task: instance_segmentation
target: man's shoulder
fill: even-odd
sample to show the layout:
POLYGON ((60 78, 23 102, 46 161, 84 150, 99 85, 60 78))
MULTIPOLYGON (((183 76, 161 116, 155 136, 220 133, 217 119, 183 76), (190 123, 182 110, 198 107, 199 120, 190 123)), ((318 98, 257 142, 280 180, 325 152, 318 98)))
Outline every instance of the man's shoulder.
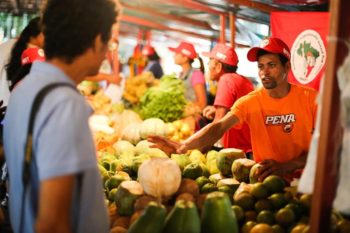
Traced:
POLYGON ((299 96, 300 94, 303 95, 316 96, 318 93, 318 91, 312 88, 305 86, 298 85, 294 84, 291 84, 292 88, 298 93, 299 96))
POLYGON ((235 73, 225 73, 227 74, 223 74, 220 78, 220 81, 235 83, 251 83, 251 81, 246 77, 242 75, 235 73))

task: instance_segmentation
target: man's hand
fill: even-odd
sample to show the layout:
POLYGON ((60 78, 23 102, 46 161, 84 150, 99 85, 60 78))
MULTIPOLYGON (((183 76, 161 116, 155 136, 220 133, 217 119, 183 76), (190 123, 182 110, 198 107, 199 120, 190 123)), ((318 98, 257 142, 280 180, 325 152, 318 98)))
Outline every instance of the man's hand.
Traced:
POLYGON ((208 119, 211 120, 213 120, 215 116, 216 110, 217 109, 213 106, 208 106, 204 108, 203 112, 203 116, 208 119))
POLYGON ((261 182, 267 177, 270 175, 274 174, 275 175, 283 175, 289 172, 290 169, 288 163, 280 163, 274 160, 270 159, 268 160, 263 160, 260 164, 261 166, 257 171, 258 180, 261 182))
POLYGON ((282 176, 286 174, 289 174, 294 172, 298 169, 303 169, 305 165, 306 161, 307 153, 302 153, 304 154, 295 159, 287 162, 278 162, 274 160, 270 159, 264 160, 260 163, 261 167, 259 168, 257 172, 258 180, 261 182, 268 176, 273 174, 276 175, 282 176))
POLYGON ((3 106, 3 102, 1 99, 0 104, 0 122, 2 122, 4 118, 6 110, 6 106, 3 106))
POLYGON ((164 137, 158 136, 150 136, 146 139, 150 142, 155 144, 150 147, 155 148, 156 148, 160 149, 166 153, 167 155, 171 155, 173 153, 178 153, 178 151, 181 151, 182 144, 178 142, 173 141, 164 137))

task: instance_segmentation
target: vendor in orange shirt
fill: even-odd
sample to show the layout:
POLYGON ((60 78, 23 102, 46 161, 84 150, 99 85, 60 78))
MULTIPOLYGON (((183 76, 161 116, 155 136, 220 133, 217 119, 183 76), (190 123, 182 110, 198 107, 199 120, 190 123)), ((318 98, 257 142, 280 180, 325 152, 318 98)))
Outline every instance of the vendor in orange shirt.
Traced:
POLYGON ((155 136, 149 137, 149 141, 156 143, 153 147, 157 147, 169 153, 172 152, 183 153, 188 150, 197 148, 200 149, 208 145, 214 144, 228 130, 233 126, 243 123, 247 123, 250 127, 252 147, 254 160, 262 165, 258 172, 260 182, 266 177, 272 174, 280 175, 287 177, 293 174, 296 170, 304 168, 312 134, 316 120, 316 98, 317 92, 312 89, 291 84, 287 80, 288 73, 291 69, 290 58, 290 51, 288 47, 284 42, 277 38, 270 38, 262 41, 261 46, 250 49, 247 55, 248 59, 253 62, 258 61, 259 74, 263 87, 252 92, 236 101, 230 111, 221 120, 212 123, 198 132, 182 143, 176 143, 161 137, 155 136))

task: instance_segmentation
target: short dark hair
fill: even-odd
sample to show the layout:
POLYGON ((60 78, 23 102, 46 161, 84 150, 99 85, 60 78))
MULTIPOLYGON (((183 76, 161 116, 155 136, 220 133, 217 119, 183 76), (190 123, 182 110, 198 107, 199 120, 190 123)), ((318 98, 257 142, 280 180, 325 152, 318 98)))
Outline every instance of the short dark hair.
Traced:
POLYGON ((234 66, 224 63, 221 62, 222 66, 222 71, 223 69, 224 73, 236 73, 236 72, 238 68, 237 66, 234 66))
POLYGON ((55 58, 60 58, 69 64, 77 57, 85 52, 94 42, 96 36, 101 35, 102 42, 107 43, 110 37, 111 28, 116 19, 117 14, 115 4, 109 0, 49 0, 43 14, 43 21, 45 41, 44 45, 45 55, 48 60, 55 58))
POLYGON ((31 38, 36 37, 42 32, 42 28, 41 21, 39 17, 34 17, 36 18, 31 19, 27 26, 24 29, 21 33, 18 39, 15 43, 11 51, 9 62, 6 66, 6 72, 8 81, 10 81, 10 86, 14 86, 18 80, 15 76, 17 76, 17 71, 21 66, 21 57, 22 53, 28 46, 28 44, 31 38), (16 81, 13 79, 17 79, 16 81))
MULTIPOLYGON (((285 55, 280 54, 278 54, 279 58, 280 62, 281 60, 282 65, 284 65, 290 60, 288 59, 284 56, 285 55)), ((271 53, 264 50, 259 50, 257 54, 257 56, 258 60, 260 56, 268 54, 274 54, 276 53, 271 53)))

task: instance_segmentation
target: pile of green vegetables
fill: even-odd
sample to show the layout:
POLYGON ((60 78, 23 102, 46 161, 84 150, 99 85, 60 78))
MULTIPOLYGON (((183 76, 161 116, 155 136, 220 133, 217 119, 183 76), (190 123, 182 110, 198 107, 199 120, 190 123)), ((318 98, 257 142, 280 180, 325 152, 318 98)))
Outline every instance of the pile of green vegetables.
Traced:
POLYGON ((183 82, 174 75, 165 75, 160 79, 160 85, 149 88, 141 98, 139 108, 140 106, 139 113, 143 119, 154 118, 159 118, 166 122, 171 122, 180 119, 183 115, 186 103, 184 95, 185 89, 183 82))

